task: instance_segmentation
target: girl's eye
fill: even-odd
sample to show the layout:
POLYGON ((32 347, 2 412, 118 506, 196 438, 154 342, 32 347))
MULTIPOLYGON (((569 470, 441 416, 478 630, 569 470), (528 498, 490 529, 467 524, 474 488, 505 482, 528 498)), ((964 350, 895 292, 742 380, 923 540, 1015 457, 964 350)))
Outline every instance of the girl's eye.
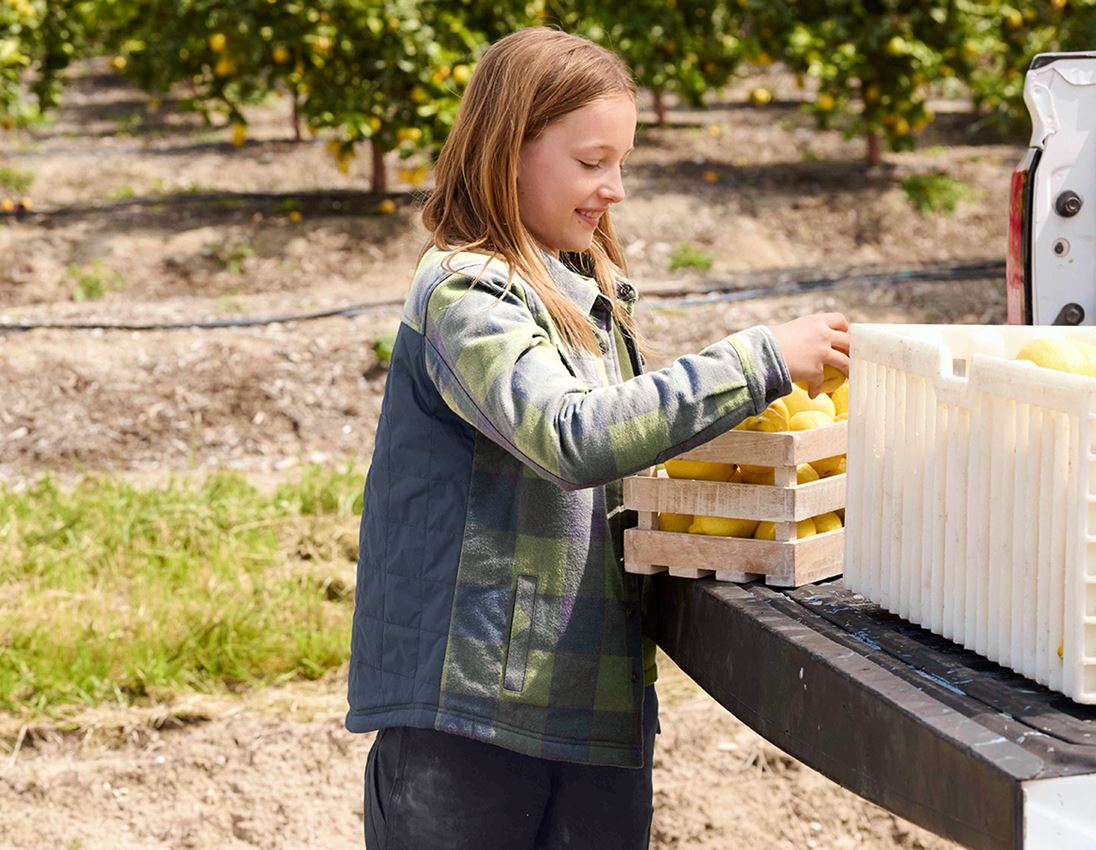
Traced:
POLYGON ((583 161, 579 161, 584 168, 592 170, 598 168, 600 165, 600 163, 591 163, 583 161))

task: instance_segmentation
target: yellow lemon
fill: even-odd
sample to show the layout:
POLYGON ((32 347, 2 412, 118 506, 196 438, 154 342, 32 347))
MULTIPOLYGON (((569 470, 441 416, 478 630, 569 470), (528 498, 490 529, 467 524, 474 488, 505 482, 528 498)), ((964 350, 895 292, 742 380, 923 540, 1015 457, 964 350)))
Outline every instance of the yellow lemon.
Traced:
MULTIPOLYGON (((775 473, 773 468, 767 467, 743 465, 739 470, 742 483, 774 485, 775 479, 775 473)), ((819 473, 809 464, 805 463, 797 465, 796 471, 797 475, 797 484, 804 484, 819 480, 819 473)))
POLYGON ((396 212, 396 206, 393 200, 389 199, 384 199, 377 205, 377 212, 383 215, 390 215, 396 212))
POLYGON ((736 426, 734 430, 744 430, 766 432, 777 432, 787 430, 788 414, 788 408, 782 399, 777 399, 766 408, 762 413, 755 416, 748 417, 736 426))
POLYGON ((848 421, 848 411, 844 411, 837 414, 835 418, 835 422, 838 421, 848 421))
POLYGON ((768 88, 759 87, 751 90, 748 96, 749 103, 753 105, 767 105, 772 101, 773 97, 771 92, 768 88))
POLYGON ((827 364, 823 369, 823 377, 822 392, 828 394, 833 392, 844 383, 847 381, 847 376, 835 367, 827 364))
POLYGON ((227 43, 227 39, 225 34, 217 32, 210 35, 209 40, 210 47, 214 52, 221 53, 226 47, 227 43))
POLYGON ((461 85, 464 85, 468 83, 472 74, 471 68, 467 65, 463 64, 458 64, 452 68, 452 74, 454 81, 461 85))
POLYGON ((843 527, 843 523, 836 513, 832 512, 828 512, 813 518, 817 534, 821 534, 838 529, 843 527))
POLYGON ((276 46, 272 53, 273 60, 278 64, 283 64, 289 60, 290 54, 288 50, 283 46, 276 46))
POLYGON ((246 140, 246 125, 239 123, 234 123, 232 129, 232 135, 231 142, 234 147, 238 148, 243 146, 246 140))
POLYGON ((1096 376, 1096 347, 1080 341, 1049 339, 1037 339, 1023 347, 1016 355, 1016 360, 1027 360, 1042 367, 1074 374, 1096 376))
POLYGON ((705 516, 696 516, 693 523, 688 529, 689 533, 717 536, 747 538, 752 537, 758 525, 758 520, 752 520, 705 516))
POLYGON ((783 399, 789 414, 789 422, 798 413, 805 411, 820 411, 826 414, 832 421, 836 414, 834 403, 830 397, 821 393, 813 399, 810 398, 804 385, 798 383, 793 385, 792 392, 783 399))
POLYGON ((823 478, 845 473, 846 469, 846 456, 843 454, 810 462, 810 464, 822 479, 823 478))
POLYGON ((793 415, 789 421, 789 430, 794 431, 801 431, 821 427, 832 424, 835 421, 832 415, 828 415, 824 412, 820 410, 806 410, 793 415))
POLYGON ((734 464, 680 460, 669 460, 664 463, 668 477, 675 478, 726 482, 734 472, 734 464))
POLYGON ((830 392, 830 396, 835 408, 836 414, 846 413, 848 409, 849 384, 846 379, 836 388, 830 392))
POLYGON ((672 532, 687 532, 694 519, 692 515, 688 515, 662 512, 658 514, 657 525, 658 530, 672 532))
MULTIPOLYGON (((770 540, 775 540, 775 523, 766 521, 762 521, 758 525, 757 529, 754 534, 755 539, 770 540)), ((808 518, 797 522, 797 540, 815 535, 817 532, 815 525, 812 519, 808 518)))

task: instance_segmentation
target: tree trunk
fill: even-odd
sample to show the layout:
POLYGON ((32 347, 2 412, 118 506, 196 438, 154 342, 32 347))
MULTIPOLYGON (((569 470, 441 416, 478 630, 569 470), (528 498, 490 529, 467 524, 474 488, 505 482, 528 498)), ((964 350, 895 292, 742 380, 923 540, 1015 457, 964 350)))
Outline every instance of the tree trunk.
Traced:
POLYGON ((299 95, 295 87, 291 88, 292 108, 292 119, 294 138, 295 142, 300 142, 302 138, 300 118, 300 108, 299 95))
POLYGON ((372 193, 380 195, 386 193, 387 189, 387 183, 383 149, 377 141, 371 141, 372 159, 372 193))
POLYGON ((866 133, 867 153, 867 162, 869 166, 877 166, 882 164, 882 149, 880 137, 878 131, 869 129, 866 133))
POLYGON ((663 96, 663 92, 656 88, 653 92, 653 102, 657 126, 662 127, 666 125, 666 107, 663 96))

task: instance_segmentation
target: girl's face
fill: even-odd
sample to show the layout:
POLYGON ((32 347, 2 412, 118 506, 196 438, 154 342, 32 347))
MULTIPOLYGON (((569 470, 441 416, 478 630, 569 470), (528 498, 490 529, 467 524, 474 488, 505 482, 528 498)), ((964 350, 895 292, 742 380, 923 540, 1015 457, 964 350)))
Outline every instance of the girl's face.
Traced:
POLYGON ((621 94, 597 100, 564 115, 550 123, 539 136, 522 144, 518 166, 518 203, 522 223, 540 245, 558 258, 560 251, 583 252, 589 248, 600 218, 611 206, 626 197, 622 180, 622 166, 632 149, 637 120, 636 106, 631 97, 621 94))

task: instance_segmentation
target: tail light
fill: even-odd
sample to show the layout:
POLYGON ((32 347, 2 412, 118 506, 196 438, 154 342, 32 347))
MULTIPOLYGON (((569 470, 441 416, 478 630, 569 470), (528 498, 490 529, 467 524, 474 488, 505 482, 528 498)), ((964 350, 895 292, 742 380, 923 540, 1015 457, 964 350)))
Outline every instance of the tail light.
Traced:
POLYGON ((1030 148, 1011 176, 1009 211, 1008 244, 1006 268, 1007 316, 1008 324, 1033 324, 1032 301, 1031 236, 1031 206, 1034 169, 1040 152, 1038 148, 1030 148))

